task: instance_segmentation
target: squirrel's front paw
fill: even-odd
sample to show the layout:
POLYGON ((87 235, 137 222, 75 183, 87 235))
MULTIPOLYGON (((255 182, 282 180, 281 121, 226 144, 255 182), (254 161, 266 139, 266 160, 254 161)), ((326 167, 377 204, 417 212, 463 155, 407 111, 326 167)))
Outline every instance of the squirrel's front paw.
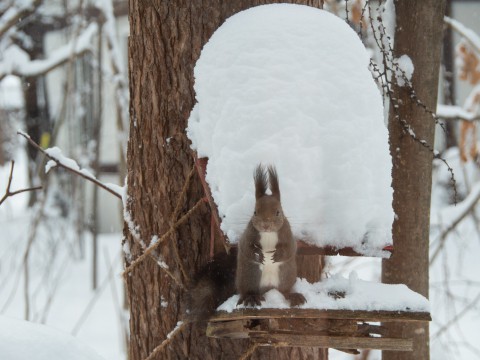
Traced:
POLYGON ((263 264, 264 264, 265 259, 264 254, 261 247, 259 246, 254 245, 253 247, 253 251, 254 257, 256 262, 263 264))
POLYGON ((285 249, 281 248, 277 248, 273 254, 272 257, 272 259, 274 263, 278 262, 282 262, 286 260, 286 253, 285 249))
POLYGON ((245 306, 250 307, 260 306, 261 305, 261 301, 265 301, 264 296, 256 294, 249 294, 245 295, 241 295, 239 300, 236 305, 240 305, 243 303, 245 306))

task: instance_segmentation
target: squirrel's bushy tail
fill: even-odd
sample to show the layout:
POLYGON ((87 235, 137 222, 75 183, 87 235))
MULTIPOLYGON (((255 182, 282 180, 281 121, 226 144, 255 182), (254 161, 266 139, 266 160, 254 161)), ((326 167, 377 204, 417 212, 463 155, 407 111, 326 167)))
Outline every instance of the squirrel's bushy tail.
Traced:
POLYGON ((235 282, 236 254, 230 250, 230 254, 222 253, 217 254, 212 261, 206 264, 198 273, 195 277, 193 284, 189 292, 188 300, 189 318, 193 321, 205 321, 214 313, 217 307, 235 293, 235 282))

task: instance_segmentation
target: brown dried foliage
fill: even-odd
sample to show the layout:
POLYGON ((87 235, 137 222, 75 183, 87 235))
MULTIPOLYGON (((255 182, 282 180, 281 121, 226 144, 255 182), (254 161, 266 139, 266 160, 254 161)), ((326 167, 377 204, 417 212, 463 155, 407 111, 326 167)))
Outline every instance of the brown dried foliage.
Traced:
MULTIPOLYGON (((458 46, 456 54, 461 60, 459 68, 460 72, 459 77, 462 81, 467 81, 472 85, 477 85, 480 81, 480 62, 477 53, 464 43, 458 46)), ((459 144, 461 161, 465 163, 470 159, 475 160, 478 156, 476 129, 476 124, 468 121, 462 121, 460 127, 460 139, 459 144)), ((472 104, 480 104, 480 95, 477 95, 473 100, 472 104)))

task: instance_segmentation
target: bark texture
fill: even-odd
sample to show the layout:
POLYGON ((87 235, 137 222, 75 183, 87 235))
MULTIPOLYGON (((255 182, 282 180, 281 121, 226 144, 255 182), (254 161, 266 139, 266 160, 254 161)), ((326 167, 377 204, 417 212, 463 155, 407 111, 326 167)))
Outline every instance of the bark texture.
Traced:
MULTIPOLYGON (((169 229, 172 214, 186 178, 194 164, 185 131, 188 117, 194 103, 193 80, 193 69, 202 47, 224 20, 235 13, 266 1, 250 0, 165 1, 129 0, 130 28, 129 49, 130 107, 131 114, 130 137, 128 147, 128 195, 126 209, 136 229, 126 223, 124 229, 125 241, 132 254, 126 256, 127 265, 143 253, 142 241, 148 246, 153 236, 161 236, 169 229)), ((210 213, 206 202, 156 251, 169 266, 169 273, 179 281, 175 281, 149 257, 125 277, 130 309, 130 360, 146 359, 155 347, 163 342, 181 319, 184 311, 182 307, 185 291, 180 284, 186 284, 198 268, 207 262, 209 250, 210 213), (177 246, 179 257, 175 256, 177 246)), ((209 339, 201 326, 187 324, 154 359, 238 359, 250 346, 247 340, 230 341, 209 339)), ((288 349, 262 348, 255 351, 250 359, 320 359, 325 350, 317 349, 288 349)), ((194 175, 181 207, 180 216, 185 213, 200 199, 204 196, 198 176, 194 175)), ((319 7, 321 1, 295 1, 319 7)), ((317 267, 314 263, 307 272, 314 274, 317 267)))
MULTIPOLYGON (((429 265, 429 226, 432 164, 433 156, 432 152, 413 140, 394 117, 391 106, 389 126, 390 138, 390 149, 393 160, 393 187, 394 191, 393 208, 398 217, 393 224, 393 233, 395 250, 392 258, 382 262, 382 278, 384 283, 403 283, 413 290, 428 297, 429 265)), ((445 0, 399 0, 395 2, 396 13, 395 52, 396 57, 406 54, 411 58, 415 68, 412 81, 417 95, 428 108, 435 110, 436 106, 439 69, 442 37, 442 22, 445 5, 445 0)), ((399 98, 399 111, 401 118, 406 120, 418 138, 433 145, 435 125, 431 116, 411 100, 409 92, 404 88, 394 87, 394 97, 399 98)), ((428 323, 416 323, 412 325, 391 325, 392 335, 402 335, 414 338, 414 352, 383 352, 383 360, 410 359, 429 359, 429 330, 428 323)))

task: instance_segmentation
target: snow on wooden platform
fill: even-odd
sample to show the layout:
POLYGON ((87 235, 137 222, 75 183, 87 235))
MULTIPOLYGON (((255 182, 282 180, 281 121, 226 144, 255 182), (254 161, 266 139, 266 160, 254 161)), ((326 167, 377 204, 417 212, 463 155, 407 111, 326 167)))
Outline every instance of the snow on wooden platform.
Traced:
MULTIPOLYGON (((429 301, 423 296, 411 290, 407 286, 402 284, 392 285, 361 280, 357 278, 356 273, 352 273, 348 279, 338 276, 334 276, 313 284, 308 283, 305 279, 298 279, 294 287, 294 291, 302 293, 308 302, 296 309, 339 310, 378 312, 398 312, 429 313, 430 309, 429 301)), ((260 307, 254 309, 290 309, 289 305, 281 293, 274 289, 265 294, 265 300, 260 307)), ((227 312, 246 309, 243 305, 237 307, 239 296, 235 295, 219 306, 217 310, 227 312)))
POLYGON ((300 307, 290 308, 282 295, 276 290, 267 291, 262 306, 251 308, 236 306, 238 295, 233 296, 218 308, 216 314, 209 319, 206 336, 217 338, 247 339, 261 346, 289 346, 333 348, 353 354, 358 354, 357 349, 374 349, 396 351, 413 351, 413 339, 407 336, 392 335, 389 328, 385 323, 394 322, 431 321, 428 299, 410 290, 404 285, 389 285, 359 280, 354 272, 348 279, 336 276, 311 285, 303 279, 298 279, 294 290, 303 294, 308 301, 300 307))

